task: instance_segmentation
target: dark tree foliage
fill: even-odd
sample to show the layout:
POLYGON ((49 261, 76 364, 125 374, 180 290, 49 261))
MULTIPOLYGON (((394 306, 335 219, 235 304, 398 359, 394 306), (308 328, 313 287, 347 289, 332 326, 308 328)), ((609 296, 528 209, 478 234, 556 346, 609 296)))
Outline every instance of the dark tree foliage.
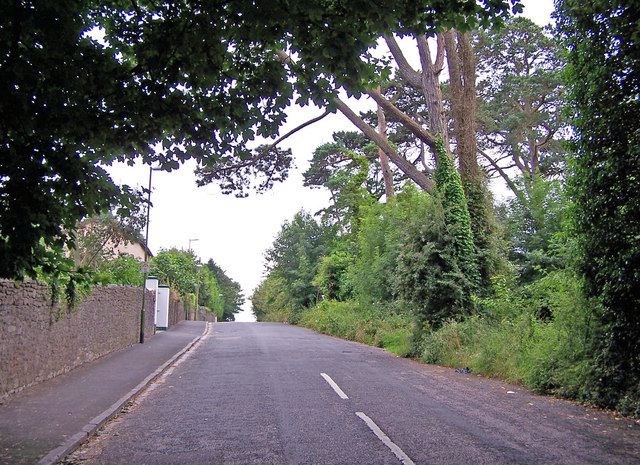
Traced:
POLYGON ((587 2, 572 0, 558 0, 557 4, 559 27, 569 47, 569 64, 567 77, 574 114, 573 122, 576 132, 573 160, 573 172, 570 183, 575 204, 574 222, 580 249, 580 268, 584 276, 587 294, 601 299, 602 310, 598 316, 605 325, 604 346, 595 383, 598 389, 596 402, 640 414, 640 49, 640 3, 636 1, 594 0, 587 2))
POLYGON ((136 133, 129 132, 133 128, 124 116, 130 109, 124 103, 136 89, 124 87, 129 72, 111 56, 82 35, 87 26, 85 19, 88 8, 87 1, 39 2, 3 0, 0 4, 2 15, 0 30, 0 277, 21 278, 26 274, 34 278, 38 267, 51 272, 62 260, 62 246, 73 242, 73 231, 78 220, 119 206, 133 207, 133 193, 126 187, 118 189, 98 163, 112 160, 112 151, 124 145, 136 147, 144 136, 144 127, 136 128, 136 133))
POLYGON ((235 319, 234 314, 240 312, 245 301, 240 284, 228 277, 224 270, 217 265, 211 258, 206 265, 216 279, 224 300, 224 310, 222 320, 225 321, 232 321, 235 319))
POLYGON ((213 182, 218 182, 223 194, 234 194, 238 197, 244 197, 248 195, 247 191, 253 188, 258 192, 266 191, 272 188, 274 183, 284 181, 288 176, 288 171, 292 164, 292 154, 290 149, 284 150, 272 145, 262 145, 254 150, 254 156, 243 160, 223 159, 205 168, 199 167, 195 171, 198 177, 197 184, 203 186, 213 182))

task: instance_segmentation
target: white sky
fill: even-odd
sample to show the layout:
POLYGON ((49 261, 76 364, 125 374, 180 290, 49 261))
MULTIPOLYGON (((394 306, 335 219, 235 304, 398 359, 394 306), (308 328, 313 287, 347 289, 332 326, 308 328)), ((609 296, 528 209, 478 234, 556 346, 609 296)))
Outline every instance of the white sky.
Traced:
MULTIPOLYGON (((270 247, 285 220, 290 220, 301 208, 313 213, 328 205, 328 193, 303 187, 301 173, 305 171, 314 149, 324 143, 332 141, 332 133, 341 130, 358 130, 340 114, 334 114, 297 133, 282 143, 280 148, 292 148, 297 168, 292 170, 287 181, 277 185, 268 193, 241 199, 221 194, 218 186, 213 184, 199 188, 195 186, 194 163, 188 163, 173 172, 154 171, 149 231, 149 248, 155 254, 162 248, 188 248, 190 238, 199 240, 191 242, 191 247, 203 263, 212 258, 229 276, 240 284, 247 299, 243 312, 236 315, 236 321, 254 321, 248 298, 263 278, 265 250, 270 247)), ((108 169, 116 183, 148 186, 149 167, 138 164, 134 167, 115 165, 108 169)), ((553 6, 553 0, 523 0, 525 15, 541 25, 547 25, 553 6)), ((311 108, 292 108, 289 114, 290 125, 284 128, 282 134, 299 124, 320 114, 322 110, 311 108)), ((371 103, 357 102, 358 108, 373 107, 371 103)))

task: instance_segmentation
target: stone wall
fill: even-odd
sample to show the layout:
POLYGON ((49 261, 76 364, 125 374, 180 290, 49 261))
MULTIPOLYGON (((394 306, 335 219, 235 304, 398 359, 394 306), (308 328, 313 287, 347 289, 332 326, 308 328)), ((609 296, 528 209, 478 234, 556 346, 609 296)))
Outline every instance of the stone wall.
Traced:
POLYGON ((196 318, 195 307, 192 306, 188 308, 188 312, 189 320, 193 320, 209 322, 217 322, 217 317, 212 313, 208 311, 206 307, 202 306, 201 305, 196 318))
MULTIPOLYGON (((189 321, 196 320, 195 315, 195 307, 191 306, 186 306, 186 309, 184 303, 174 291, 171 290, 169 308, 169 327, 185 319, 186 316, 189 321)), ((201 306, 197 318, 198 321, 217 322, 217 317, 211 313, 203 306, 201 306)))
MULTIPOLYGON (((168 319, 170 327, 181 321, 185 320, 185 317, 191 321, 195 320, 195 307, 191 306, 185 306, 184 302, 181 300, 179 295, 173 290, 170 291, 169 313, 169 317, 168 319)), ((208 311, 205 306, 201 306, 199 311, 197 320, 200 321, 213 322, 217 322, 217 317, 208 311)))
MULTIPOLYGON (((74 309, 69 310, 64 303, 51 306, 49 286, 31 281, 20 284, 0 279, 0 398, 33 384, 52 377, 112 352, 139 342, 142 290, 138 287, 112 286, 94 288, 91 294, 79 302, 74 309)), ((145 301, 145 340, 152 337, 155 293, 147 290, 145 301)))
POLYGON ((180 321, 185 320, 185 314, 184 303, 178 298, 180 297, 172 289, 170 293, 169 306, 169 314, 168 321, 170 327, 174 325, 180 321))
MULTIPOLYGON (((197 320, 200 321, 213 322, 217 322, 217 317, 213 314, 208 311, 206 307, 201 306, 198 312, 198 316, 197 320)), ((195 313, 194 309, 191 309, 192 313, 195 313)))

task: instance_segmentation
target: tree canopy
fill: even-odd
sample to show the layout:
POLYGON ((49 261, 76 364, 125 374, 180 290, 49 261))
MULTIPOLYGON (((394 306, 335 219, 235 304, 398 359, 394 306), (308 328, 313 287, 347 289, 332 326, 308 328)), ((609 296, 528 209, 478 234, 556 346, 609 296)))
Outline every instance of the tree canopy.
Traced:
POLYGON ((195 292, 196 287, 199 283, 198 270, 198 264, 195 257, 192 253, 173 248, 171 249, 161 250, 153 259, 151 265, 151 274, 159 278, 160 283, 168 285, 184 297, 188 294, 195 292))
POLYGON ((562 143, 568 138, 568 123, 563 111, 565 106, 565 88, 561 79, 565 64, 564 47, 561 41, 555 40, 550 33, 523 16, 510 19, 502 29, 481 30, 476 33, 474 46, 478 59, 478 94, 479 100, 478 123, 478 135, 480 151, 490 172, 499 174, 516 196, 523 200, 529 197, 529 192, 538 177, 548 178, 562 174, 566 149, 562 143), (515 179, 519 176, 524 178, 524 183, 519 184, 515 179))
POLYGON ((245 301, 240 284, 229 277, 223 269, 211 259, 206 263, 206 267, 209 271, 211 275, 217 282, 220 294, 223 301, 223 310, 220 319, 223 321, 234 321, 234 314, 240 312, 245 301))
MULTIPOLYGON (((0 120, 2 124, 0 153, 0 276, 15 278, 35 274, 38 267, 56 268, 56 254, 65 242, 72 245, 76 220, 120 206, 131 209, 135 199, 129 188, 116 186, 102 167, 116 160, 156 162, 170 171, 186 158, 197 158, 204 170, 237 165, 252 156, 260 156, 266 172, 276 179, 286 175, 286 155, 275 150, 255 155, 248 146, 256 136, 274 137, 285 120, 285 108, 294 101, 301 104, 312 102, 334 110, 331 98, 340 86, 356 96, 377 81, 381 63, 370 52, 381 33, 435 32, 438 27, 466 28, 501 21, 510 11, 519 9, 518 1, 483 0, 372 2, 325 0, 254 2, 181 1, 160 3, 144 0, 43 2, 2 0, 3 21, 0 30, 0 120), (297 58, 295 67, 284 67, 276 56, 283 51, 297 58), (102 43, 89 37, 87 32, 99 28, 105 34, 102 43)), ((251 180, 244 179, 235 183, 239 190, 251 180)))
POLYGON ((265 253, 266 265, 267 269, 281 278, 289 290, 295 304, 299 307, 312 305, 317 300, 317 291, 311 283, 316 273, 321 257, 327 254, 328 249, 327 245, 332 236, 331 232, 324 228, 307 212, 302 211, 297 213, 291 222, 285 222, 282 226, 270 249, 265 253))
MULTIPOLYGON (((131 206, 132 193, 126 186, 116 187, 99 163, 109 163, 112 158, 111 151, 134 142, 121 123, 126 101, 133 100, 137 91, 125 85, 129 73, 115 58, 82 35, 87 28, 88 1, 56 2, 22 2, 2 1, 3 16, 0 36, 0 179, 0 277, 21 278, 25 273, 34 277, 37 267, 55 268, 60 260, 62 245, 66 242, 73 246, 73 231, 78 220, 117 206, 131 206)), ((144 129, 139 127, 138 140, 145 138, 144 129)))

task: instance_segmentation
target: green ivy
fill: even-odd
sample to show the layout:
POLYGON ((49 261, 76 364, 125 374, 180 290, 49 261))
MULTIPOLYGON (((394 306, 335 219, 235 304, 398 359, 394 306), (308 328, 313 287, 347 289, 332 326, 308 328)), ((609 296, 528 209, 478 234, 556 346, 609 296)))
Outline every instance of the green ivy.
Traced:
POLYGON ((640 311, 640 123, 639 77, 640 73, 640 50, 638 46, 640 12, 634 2, 596 0, 591 2, 580 2, 576 0, 557 1, 558 27, 569 49, 566 77, 575 132, 572 162, 573 171, 568 184, 573 201, 572 218, 579 251, 579 268, 584 278, 584 288, 587 296, 599 299, 602 308, 594 314, 605 327, 593 378, 598 405, 622 410, 640 416, 640 311))
POLYGON ((445 212, 445 223, 453 235, 454 239, 454 244, 459 262, 459 266, 471 283, 478 286, 479 282, 478 270, 475 258, 475 250, 470 215, 460 175, 446 151, 443 140, 439 137, 436 143, 436 148, 438 163, 434 175, 434 181, 435 185, 434 194, 440 198, 445 212))

